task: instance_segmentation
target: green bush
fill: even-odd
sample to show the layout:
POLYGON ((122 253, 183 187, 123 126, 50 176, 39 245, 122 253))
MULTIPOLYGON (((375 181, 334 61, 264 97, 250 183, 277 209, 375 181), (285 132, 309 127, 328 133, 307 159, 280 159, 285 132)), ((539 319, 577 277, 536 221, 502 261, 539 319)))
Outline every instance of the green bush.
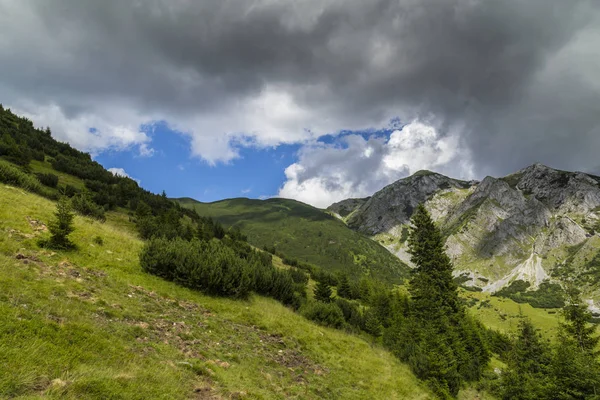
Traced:
POLYGON ((49 173, 37 173, 36 175, 39 181, 44 185, 52 188, 56 188, 58 184, 59 180, 59 178, 57 175, 49 173))
POLYGON ((275 298, 285 304, 299 307, 305 294, 305 285, 295 283, 289 271, 275 269, 271 264, 265 265, 263 254, 253 249, 242 258, 235 250, 218 240, 204 241, 196 239, 189 241, 180 238, 170 239, 154 237, 146 243, 140 256, 140 262, 143 269, 148 272, 168 280, 177 282, 185 286, 205 292, 209 294, 240 298, 246 298, 251 291, 275 298))
POLYGON ((90 199, 88 195, 84 193, 80 193, 72 197, 71 202, 74 210, 82 215, 91 217, 100 221, 106 221, 105 212, 104 208, 97 205, 90 199))
POLYGON ((358 303, 349 301, 345 299, 339 297, 335 299, 335 303, 341 310, 345 320, 348 325, 353 328, 352 330, 356 331, 364 329, 364 318, 359 309, 358 303))
POLYGON ((80 190, 73 186, 69 184, 68 184, 61 188, 61 192, 66 196, 68 197, 72 197, 81 192, 80 190))
POLYGON ((509 298, 518 303, 528 303, 532 306, 538 308, 560 308, 565 305, 564 292, 560 285, 546 282, 541 283, 537 291, 530 291, 526 290, 530 287, 530 283, 520 280, 516 280, 510 285, 495 293, 494 296, 505 297, 509 298))
POLYGON ((305 272, 296 268, 292 268, 289 270, 292 278, 295 283, 306 284, 308 283, 309 277, 305 272))
POLYGON ((60 250, 66 250, 74 248, 75 246, 68 237, 74 230, 73 223, 74 216, 72 212, 70 203, 68 199, 63 196, 57 203, 55 215, 55 220, 51 221, 48 226, 51 236, 49 240, 40 240, 40 246, 60 250))
POLYGON ((0 181, 6 184, 17 186, 34 193, 42 193, 43 189, 39 181, 32 176, 26 173, 18 167, 4 160, 0 160, 0 181))
POLYGON ((143 270, 189 287, 203 291, 210 294, 242 298, 247 297, 251 288, 251 282, 248 271, 241 259, 237 257, 233 251, 217 242, 205 242, 197 240, 187 241, 180 239, 171 240, 160 238, 155 238, 147 242, 142 252, 140 260, 143 270))
POLYGON ((326 326, 339 329, 345 326, 345 321, 343 313, 339 306, 335 303, 325 303, 316 301, 318 302, 307 302, 299 310, 304 317, 317 323, 326 326))

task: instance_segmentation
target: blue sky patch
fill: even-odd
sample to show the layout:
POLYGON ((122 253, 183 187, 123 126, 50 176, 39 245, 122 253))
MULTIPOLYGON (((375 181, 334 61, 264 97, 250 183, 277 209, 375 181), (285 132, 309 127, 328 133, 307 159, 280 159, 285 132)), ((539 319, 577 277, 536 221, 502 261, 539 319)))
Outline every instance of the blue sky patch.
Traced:
POLYGON ((94 158, 106 168, 123 168, 131 177, 140 181, 142 187, 156 193, 165 190, 169 197, 189 197, 206 202, 235 197, 243 197, 258 198, 276 195, 285 179, 284 169, 296 161, 296 153, 301 145, 281 145, 275 148, 258 149, 253 147, 240 148, 240 157, 227 164, 219 163, 213 167, 198 157, 191 157, 190 148, 190 139, 186 136, 172 131, 163 122, 142 128, 152 138, 151 147, 155 149, 153 157, 142 157, 136 148, 123 151, 105 151, 94 158))

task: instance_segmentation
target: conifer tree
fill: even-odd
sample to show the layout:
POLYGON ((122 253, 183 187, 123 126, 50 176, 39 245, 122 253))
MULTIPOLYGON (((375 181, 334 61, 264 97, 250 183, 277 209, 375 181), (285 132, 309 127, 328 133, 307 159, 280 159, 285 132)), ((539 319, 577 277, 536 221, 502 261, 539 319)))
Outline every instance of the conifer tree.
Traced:
POLYGON ((50 247, 58 249, 67 249, 73 247, 72 243, 67 237, 74 231, 73 222, 74 215, 71 210, 70 202, 66 197, 62 197, 57 203, 55 215, 56 219, 48 224, 48 226, 51 236, 49 243, 50 247))
POLYGON ((600 339, 600 337, 594 335, 596 330, 596 326, 590 324, 592 316, 585 305, 581 300, 579 290, 570 287, 567 291, 567 305, 563 308, 563 312, 566 322, 564 325, 564 329, 568 335, 570 335, 582 351, 593 356, 598 355, 595 350, 600 339))
POLYGON ((587 352, 581 350, 580 344, 568 334, 567 335, 564 326, 560 328, 553 356, 551 367, 551 377, 553 384, 549 392, 547 397, 553 399, 588 399, 595 398, 600 391, 600 364, 597 359, 587 352))
MULTIPOLYGON (((411 298, 405 337, 410 336, 412 340, 396 341, 398 336, 388 333, 389 341, 398 343, 400 347, 394 351, 408 362, 417 376, 427 381, 439 396, 456 396, 463 380, 478 380, 490 358, 489 353, 480 334, 478 325, 470 322, 458 296, 458 288, 453 280, 452 273, 453 266, 445 251, 443 238, 424 206, 419 204, 411 219, 412 225, 408 242, 411 259, 415 266, 410 282, 409 291, 411 298)), ((394 321, 390 321, 391 329, 398 325, 394 321)))
POLYGON ((518 333, 512 350, 509 355, 508 364, 509 368, 501 374, 500 397, 507 400, 517 400, 553 398, 548 395, 553 391, 554 386, 549 378, 551 355, 549 346, 543 341, 530 320, 524 319, 519 324, 518 333))
POLYGON ((552 369, 551 374, 554 385, 552 392, 547 398, 581 399, 597 398, 600 391, 600 364, 597 358, 597 345, 600 339, 594 335, 596 326, 590 324, 591 314, 581 300, 579 290, 575 288, 567 288, 567 303, 563 309, 563 315, 566 323, 561 324, 552 362, 552 369))
POLYGON ((340 279, 338 286, 337 293, 338 296, 343 297, 348 299, 352 298, 352 296, 350 284, 348 279, 346 275, 343 275, 340 279))
POLYGON ((463 311, 458 295, 457 286, 453 280, 452 274, 453 266, 445 252, 444 245, 440 231, 438 230, 425 207, 421 204, 417 208, 411 220, 412 226, 408 242, 411 260, 416 266, 410 284, 410 292, 414 305, 415 311, 423 318, 438 322, 454 316, 462 315, 463 311))
POLYGON ((136 211, 136 218, 139 219, 149 216, 152 214, 152 210, 148 204, 143 201, 141 201, 137 204, 136 211))
POLYGON ((372 285, 370 281, 367 277, 362 277, 359 282, 358 285, 359 298, 366 304, 370 304, 371 299, 372 295, 372 285))
POLYGON ((322 302, 329 303, 331 300, 332 292, 331 288, 327 283, 320 281, 316 284, 314 295, 315 293, 315 299, 322 302))
POLYGON ((377 337, 381 336, 383 328, 381 322, 378 317, 376 310, 371 308, 365 312, 364 321, 364 330, 368 333, 372 334, 373 336, 377 337))

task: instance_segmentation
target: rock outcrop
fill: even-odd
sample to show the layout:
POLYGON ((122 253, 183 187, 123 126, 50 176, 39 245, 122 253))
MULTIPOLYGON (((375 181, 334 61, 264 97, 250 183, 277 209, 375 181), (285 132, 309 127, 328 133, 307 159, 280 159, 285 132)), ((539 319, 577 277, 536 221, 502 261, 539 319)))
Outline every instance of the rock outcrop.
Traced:
POLYGON ((475 182, 468 182, 452 179, 440 174, 427 171, 419 171, 413 175, 387 186, 375 194, 357 209, 347 221, 350 227, 370 235, 386 232, 399 225, 408 223, 414 210, 419 204, 428 200, 436 194, 442 191, 450 191, 469 188, 475 182))
POLYGON ((487 177, 480 182, 456 180, 433 172, 423 171, 389 185, 367 199, 349 199, 331 206, 330 211, 342 215, 350 227, 373 237, 406 262, 406 241, 409 221, 416 206, 423 202, 446 237, 447 251, 454 261, 457 274, 466 285, 479 287, 487 291, 494 292, 516 280, 523 280, 530 283, 530 289, 535 289, 544 281, 560 282, 565 279, 586 285, 588 291, 600 291, 600 283, 600 271, 591 270, 589 265, 568 265, 572 274, 567 277, 552 273, 569 264, 583 264, 599 253, 600 211, 600 177, 578 172, 559 171, 540 164, 535 164, 503 178, 487 177), (598 273, 598 279, 589 279, 589 275, 598 273))
POLYGON ((366 198, 356 198, 346 199, 339 202, 333 204, 326 209, 331 212, 339 218, 344 220, 357 210, 366 202, 371 198, 368 197, 366 198))

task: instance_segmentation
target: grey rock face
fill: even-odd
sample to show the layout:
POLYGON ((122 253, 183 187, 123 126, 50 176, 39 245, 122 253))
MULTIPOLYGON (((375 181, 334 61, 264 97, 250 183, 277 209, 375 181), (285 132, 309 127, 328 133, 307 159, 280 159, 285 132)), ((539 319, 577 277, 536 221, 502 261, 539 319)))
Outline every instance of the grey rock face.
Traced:
POLYGON ((600 178, 579 172, 569 172, 556 170, 540 164, 535 164, 506 178, 516 180, 516 188, 535 197, 550 208, 562 213, 586 213, 600 205, 600 178))
MULTIPOLYGON (((424 171, 391 184, 367 199, 353 199, 333 205, 330 209, 339 209, 341 205, 350 210, 346 223, 352 228, 385 241, 385 247, 399 256, 406 256, 405 238, 402 234, 418 204, 424 203, 447 238, 447 251, 453 259, 458 272, 474 278, 466 284, 479 286, 486 290, 495 291, 517 279, 529 280, 534 289, 544 280, 551 279, 551 270, 573 258, 575 246, 597 238, 596 231, 600 231, 600 177, 582 173, 556 170, 540 164, 536 164, 502 178, 486 177, 482 182, 468 182, 452 179, 432 172, 424 171)), ((576 259, 590 258, 594 255, 587 254, 576 259)), ((586 252, 595 245, 585 245, 586 252)))
POLYGON ((540 202, 534 198, 527 199, 520 191, 513 189, 504 181, 490 177, 486 177, 471 195, 450 214, 441 226, 450 235, 458 235, 461 242, 475 250, 480 257, 487 258, 497 255, 523 255, 522 243, 526 242, 542 228, 547 226, 552 213, 540 202))
POLYGON ((412 176, 398 181, 382 189, 365 202, 348 220, 348 226, 370 235, 386 232, 399 225, 408 223, 415 207, 428 200, 435 194, 443 190, 454 189, 464 189, 470 187, 471 183, 452 179, 445 176, 427 171, 422 171, 412 176))
POLYGON ((347 217, 363 205, 367 201, 371 198, 367 197, 368 198, 354 198, 343 200, 339 202, 333 204, 326 209, 332 212, 337 215, 341 217, 342 219, 347 217))

